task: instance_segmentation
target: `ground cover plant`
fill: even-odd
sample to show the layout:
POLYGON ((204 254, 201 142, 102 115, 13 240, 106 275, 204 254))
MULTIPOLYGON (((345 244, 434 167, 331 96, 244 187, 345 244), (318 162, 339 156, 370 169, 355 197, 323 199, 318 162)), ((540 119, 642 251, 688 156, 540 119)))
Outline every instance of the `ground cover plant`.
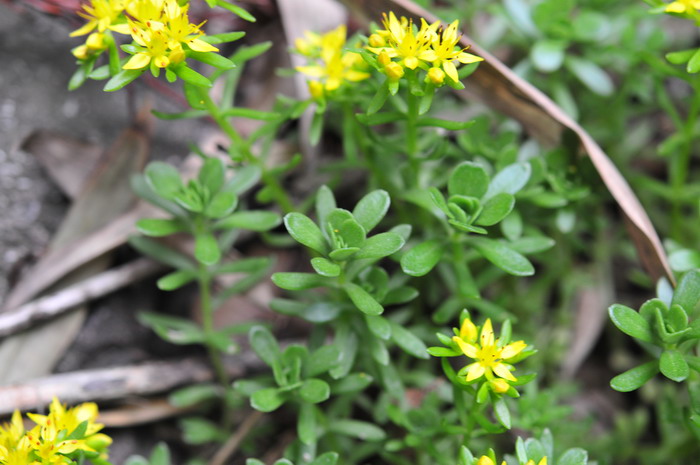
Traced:
MULTIPOLYGON (((700 253, 696 249, 698 202, 694 168, 700 52, 692 41, 700 20, 700 2, 557 0, 346 2, 370 21, 306 31, 288 44, 293 66, 277 64, 278 73, 304 83, 298 96, 276 95, 265 109, 241 106, 246 76, 275 44, 247 42, 242 31, 204 32, 209 25, 194 19, 194 8, 212 8, 202 16, 232 15, 255 26, 255 17, 240 5, 223 0, 88 0, 77 14, 86 21, 70 34, 83 40, 72 51, 77 67, 67 86, 77 92, 87 83, 100 80, 106 92, 125 92, 152 77, 173 85, 188 107, 180 113, 152 110, 160 120, 204 119, 224 137, 213 148, 193 144, 190 165, 153 161, 129 181, 134 192, 150 207, 132 220, 138 232, 127 240, 132 249, 172 268, 156 282, 162 292, 195 292, 198 316, 188 319, 161 308, 140 312, 138 321, 171 345, 188 347, 177 354, 205 354, 213 377, 170 391, 169 403, 181 416, 179 438, 158 444, 149 456, 131 455, 128 464, 360 464, 556 465, 693 463, 700 451, 700 314, 700 253), (260 285, 272 290, 263 305, 290 322, 291 336, 265 320, 217 324, 217 311, 233 298, 247 300, 260 285), (255 370, 231 370, 243 354, 254 358, 255 370), (282 161, 275 149, 282 140, 296 149, 282 161), (675 28, 687 28, 688 34, 669 34, 675 28), (303 188, 294 183, 303 171, 303 188)), ((54 396, 47 415, 28 414, 36 426, 26 427, 18 410, 0 429, 0 464, 107 464, 110 438, 98 421, 96 403, 69 408, 54 396)))

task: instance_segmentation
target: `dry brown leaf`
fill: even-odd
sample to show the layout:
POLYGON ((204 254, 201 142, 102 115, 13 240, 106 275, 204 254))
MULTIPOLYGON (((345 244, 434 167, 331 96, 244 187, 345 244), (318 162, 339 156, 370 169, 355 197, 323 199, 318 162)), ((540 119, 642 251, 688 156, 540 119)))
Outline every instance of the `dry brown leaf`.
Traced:
POLYGON ((72 199, 75 199, 85 186, 89 176, 104 149, 96 145, 79 140, 63 134, 40 130, 32 133, 22 142, 21 149, 37 158, 60 189, 72 199))
MULTIPOLYGON (((108 266, 108 257, 99 256, 68 276, 56 272, 54 267, 62 267, 62 261, 56 261, 55 254, 65 253, 66 248, 81 251, 86 247, 84 239, 130 207, 135 202, 129 183, 130 176, 142 169, 148 154, 148 139, 143 129, 136 127, 127 130, 106 153, 91 175, 89 180, 72 206, 60 228, 52 240, 48 255, 40 260, 10 294, 5 305, 5 311, 12 311, 18 306, 26 302, 59 278, 53 290, 85 279, 101 271, 108 266)), ((79 310, 63 315, 51 322, 5 339, 0 344, 0 383, 5 384, 44 375, 50 371, 78 332, 84 319, 84 310, 79 310)))
MULTIPOLYGON (((585 130, 547 96, 532 85, 516 75, 513 71, 475 43, 466 34, 461 37, 461 45, 465 47, 471 45, 471 51, 485 59, 474 74, 469 77, 466 88, 460 95, 472 97, 497 110, 519 121, 533 137, 550 146, 559 143, 564 129, 568 128, 576 134, 581 146, 592 162, 605 185, 629 221, 629 229, 642 264, 654 281, 663 276, 675 283, 667 258, 657 234, 646 212, 624 178, 609 158, 585 130)), ((352 12, 365 22, 380 20, 383 12, 392 11, 397 14, 413 18, 416 22, 422 17, 431 22, 439 19, 409 0, 342 0, 352 12)))

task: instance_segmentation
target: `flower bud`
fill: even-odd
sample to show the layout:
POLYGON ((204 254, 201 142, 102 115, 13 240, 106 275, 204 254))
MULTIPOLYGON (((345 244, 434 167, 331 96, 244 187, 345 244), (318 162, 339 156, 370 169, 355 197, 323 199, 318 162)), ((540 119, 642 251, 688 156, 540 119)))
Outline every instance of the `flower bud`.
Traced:
POLYGON ((386 42, 384 38, 378 34, 374 33, 376 34, 371 34, 368 40, 368 44, 372 47, 373 47, 377 48, 386 46, 386 42))
POLYGON ((86 59, 88 56, 88 47, 85 45, 80 45, 72 50, 72 53, 77 59, 82 60, 86 59))
POLYGON ((492 459, 490 457, 486 456, 481 456, 478 461, 477 464, 478 465, 494 465, 494 463, 492 459))
POLYGON ((309 91, 311 95, 314 99, 319 99, 323 97, 324 93, 324 88, 322 83, 318 81, 308 81, 308 85, 309 91))
POLYGON ((85 443, 94 450, 99 451, 104 449, 112 444, 112 438, 102 433, 98 433, 91 436, 85 440, 85 443))
POLYGON ((86 46, 90 49, 97 50, 105 48, 104 39, 104 34, 98 32, 94 32, 88 36, 86 42, 86 46))
POLYGON ((499 394, 503 394, 507 392, 510 388, 510 384, 505 380, 501 378, 500 378, 489 381, 492 391, 499 394))
POLYGON ((384 70, 389 79, 395 81, 401 79, 404 75, 404 71, 402 67, 397 63, 392 62, 387 64, 384 68, 384 70))
POLYGON ((437 86, 444 84, 445 73, 439 68, 434 67, 429 69, 427 76, 430 82, 437 86))
POLYGON ((378 62, 383 65, 385 66, 391 63, 391 59, 388 54, 384 51, 383 51, 379 53, 378 58, 378 62))

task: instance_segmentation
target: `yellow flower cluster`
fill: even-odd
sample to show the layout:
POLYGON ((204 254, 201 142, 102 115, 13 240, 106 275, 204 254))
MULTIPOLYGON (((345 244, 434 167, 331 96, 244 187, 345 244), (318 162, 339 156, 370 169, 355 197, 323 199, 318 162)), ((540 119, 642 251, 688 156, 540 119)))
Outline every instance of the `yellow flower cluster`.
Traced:
POLYGON ((700 17, 699 13, 700 7, 700 0, 676 0, 666 5, 664 11, 670 13, 675 13, 696 20, 700 17))
MULTIPOLYGON (((493 459, 488 456, 483 455, 479 458, 476 465, 496 465, 493 459)), ((547 458, 545 455, 536 465, 547 465, 547 458)), ((535 465, 535 461, 531 459, 524 465, 535 465)), ((507 465, 506 461, 502 461, 502 465, 507 465)))
POLYGON ((99 432, 104 425, 95 423, 98 412, 95 403, 84 403, 74 408, 66 409, 55 397, 47 415, 27 414, 37 424, 31 430, 25 431, 21 414, 15 410, 11 422, 0 426, 0 463, 4 465, 65 465, 76 463, 70 456, 77 451, 83 451, 94 458, 107 459, 106 449, 112 442, 110 437, 99 432))
POLYGON ((135 43, 132 47, 132 57, 123 65, 123 69, 141 69, 151 66, 163 68, 180 63, 185 59, 186 48, 196 52, 214 52, 219 50, 200 38, 205 34, 201 30, 202 24, 197 25, 190 23, 188 16, 189 4, 180 5, 177 0, 90 0, 90 4, 85 4, 79 15, 88 20, 84 26, 73 32, 71 36, 89 35, 85 43, 72 51, 78 59, 85 59, 96 53, 100 53, 106 48, 105 33, 109 31, 130 35, 135 43))
POLYGON ((367 67, 361 56, 357 53, 345 50, 346 42, 346 27, 342 25, 323 35, 305 31, 305 38, 300 38, 295 41, 296 52, 308 58, 309 64, 305 66, 297 66, 296 70, 314 79, 308 81, 309 91, 316 100, 341 87, 346 82, 355 82, 367 79, 370 75, 367 71, 367 67))
POLYGON ((458 335, 454 336, 453 340, 458 346, 464 355, 476 361, 467 366, 466 382, 471 382, 484 376, 491 385, 493 391, 501 394, 507 392, 510 388, 508 381, 517 381, 517 378, 510 371, 514 368, 508 362, 522 352, 528 345, 523 341, 517 341, 503 346, 495 337, 491 321, 487 319, 480 332, 469 318, 465 318, 462 324, 458 335))
POLYGON ((406 69, 414 70, 418 68, 427 70, 427 79, 437 86, 444 84, 446 77, 456 84, 459 80, 456 62, 466 64, 483 61, 483 58, 466 52, 466 48, 459 48, 458 44, 461 37, 458 33, 459 22, 456 20, 443 29, 439 21, 429 24, 422 18, 420 28, 415 28, 412 21, 402 16, 399 20, 392 11, 388 16, 384 14, 383 24, 384 29, 375 31, 369 38, 367 49, 377 55, 378 61, 383 68, 384 73, 392 80, 396 81, 403 77, 406 69))

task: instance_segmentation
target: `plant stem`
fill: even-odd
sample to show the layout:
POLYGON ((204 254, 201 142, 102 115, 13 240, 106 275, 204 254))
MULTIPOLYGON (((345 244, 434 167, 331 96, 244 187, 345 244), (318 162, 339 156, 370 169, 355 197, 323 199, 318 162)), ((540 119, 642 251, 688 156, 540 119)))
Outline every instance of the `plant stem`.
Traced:
POLYGON ((205 265, 200 265, 200 269, 198 282, 199 286, 202 318, 202 324, 205 336, 205 344, 208 350, 209 356, 217 378, 224 387, 228 389, 229 385, 229 380, 219 351, 210 341, 210 336, 214 333, 213 314, 213 307, 211 297, 211 282, 209 273, 205 265))
POLYGON ((225 116, 222 115, 220 110, 206 91, 202 91, 201 96, 206 109, 219 126, 230 139, 232 144, 240 151, 244 161, 260 168, 263 182, 269 190, 275 201, 285 214, 296 210, 295 209, 285 190, 283 189, 278 180, 267 168, 264 161, 254 155, 251 151, 249 142, 242 137, 225 116))
POLYGON ((417 130, 417 125, 419 113, 419 98, 409 91, 407 99, 408 106, 406 116, 406 141, 407 153, 413 186, 410 187, 417 187, 418 185, 419 161, 417 157, 417 141, 418 137, 417 130))

